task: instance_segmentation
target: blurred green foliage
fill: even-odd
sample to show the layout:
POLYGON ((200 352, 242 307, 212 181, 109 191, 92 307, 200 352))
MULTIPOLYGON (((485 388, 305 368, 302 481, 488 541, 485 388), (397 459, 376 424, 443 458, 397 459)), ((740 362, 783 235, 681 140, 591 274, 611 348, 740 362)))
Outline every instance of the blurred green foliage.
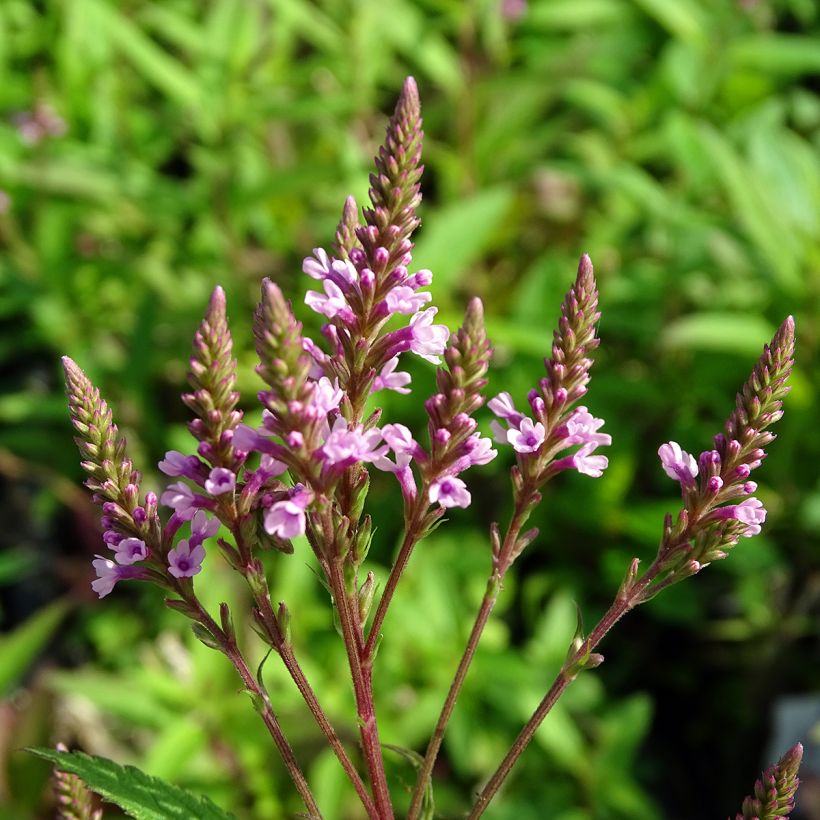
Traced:
MULTIPOLYGON (((818 669, 804 662, 816 635, 820 514, 817 353, 820 280, 820 11, 813 0, 533 0, 527 5, 494 0, 321 0, 5 0, 0 5, 0 187, 10 198, 0 218, 0 520, 7 549, 0 557, 0 600, 6 625, 0 680, 13 690, 2 711, 0 801, 19 820, 43 811, 46 770, 9 749, 62 739, 205 793, 243 818, 282 816, 299 808, 263 731, 224 659, 199 645, 152 590, 125 587, 99 605, 89 591, 91 555, 101 549, 93 510, 82 491, 59 378, 58 356, 67 352, 81 364, 109 398, 149 486, 160 486, 153 466, 167 447, 189 448, 180 394, 191 336, 214 284, 227 290, 247 409, 254 411, 250 314, 262 275, 272 276, 300 304, 300 260, 313 246, 328 245, 346 194, 365 200, 369 166, 404 75, 413 73, 422 91, 426 135, 423 220, 414 261, 434 270, 433 298, 453 326, 469 294, 483 296, 497 356, 491 389, 523 396, 536 379, 580 251, 590 252, 601 284, 602 340, 588 403, 614 436, 609 472, 598 482, 571 475, 549 488, 538 522, 542 532, 505 591, 452 723, 437 776, 437 807, 443 817, 458 816, 551 681, 572 633, 575 600, 591 623, 604 610, 631 556, 652 557, 664 512, 678 507, 673 488, 657 467, 656 446, 672 437, 691 450, 706 449, 774 326, 789 312, 798 319, 798 364, 779 435, 758 478, 770 515, 764 533, 712 568, 632 615, 602 648, 608 662, 578 680, 545 725, 488 819, 698 818, 734 812, 760 764, 773 702, 781 693, 818 690, 818 669), (30 144, 21 139, 20 115, 45 105, 66 121, 67 132, 30 144)), ((421 749, 435 718, 487 576, 487 523, 508 513, 504 457, 470 478, 475 501, 418 551, 389 618, 376 674, 384 741, 421 749)), ((350 692, 326 597, 303 550, 271 560, 272 585, 293 611, 296 648, 332 719, 355 746, 350 692)), ((270 661, 264 674, 328 819, 356 817, 346 782, 281 669, 270 661)), ((372 567, 383 580, 400 528, 396 488, 381 476, 371 490, 378 526, 372 567)), ((208 603, 242 607, 244 592, 215 560, 197 581, 208 603)), ((386 413, 414 427, 420 424, 419 400, 432 390, 432 371, 414 369, 414 398, 389 397, 386 413)), ((414 777, 405 755, 388 753, 398 801, 414 777)))

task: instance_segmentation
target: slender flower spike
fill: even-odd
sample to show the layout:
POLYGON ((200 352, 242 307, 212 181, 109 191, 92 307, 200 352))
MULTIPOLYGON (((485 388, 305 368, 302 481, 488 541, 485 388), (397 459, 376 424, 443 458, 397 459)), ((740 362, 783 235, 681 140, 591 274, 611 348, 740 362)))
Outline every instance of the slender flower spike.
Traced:
POLYGON ((206 314, 195 335, 188 379, 192 392, 183 394, 182 399, 197 417, 188 424, 193 437, 200 441, 199 452, 214 467, 236 469, 241 462, 231 444, 233 432, 242 419, 242 412, 236 409, 240 396, 236 389, 236 361, 231 354, 233 345, 227 319, 225 293, 221 287, 216 287, 212 293, 206 314))
POLYGON ((742 812, 736 815, 736 820, 787 820, 794 807, 794 797, 800 782, 797 773, 802 759, 803 749, 801 744, 797 743, 785 753, 779 761, 766 769, 755 784, 754 794, 745 798, 742 807, 742 812))

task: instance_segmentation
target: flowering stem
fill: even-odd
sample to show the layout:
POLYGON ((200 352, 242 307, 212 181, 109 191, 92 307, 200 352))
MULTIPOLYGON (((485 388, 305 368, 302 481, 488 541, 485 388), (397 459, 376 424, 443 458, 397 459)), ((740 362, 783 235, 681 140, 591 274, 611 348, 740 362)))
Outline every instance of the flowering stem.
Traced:
POLYGON ((583 643, 567 660, 543 699, 521 731, 507 754, 478 797, 467 820, 477 820, 484 812, 547 715, 568 686, 578 674, 569 671, 590 654, 617 622, 629 611, 644 600, 644 594, 663 568, 664 557, 659 556, 643 576, 632 585, 626 594, 619 594, 583 643))
MULTIPOLYGON (((267 582, 263 573, 254 577, 255 583, 251 582, 250 567, 246 565, 243 569, 243 574, 248 584, 264 624, 265 630, 273 646, 297 687, 314 719, 325 736, 357 793, 370 818, 379 818, 378 813, 363 781, 349 757, 341 740, 327 717, 295 655, 292 645, 283 633, 272 607, 267 582)), ((241 551, 249 555, 241 530, 237 525, 232 528, 241 551)))
POLYGON ((394 815, 382 757, 369 670, 363 670, 362 659, 362 637, 354 620, 345 587, 343 573, 340 562, 332 558, 328 562, 328 578, 339 617, 339 621, 349 663, 365 760, 371 784, 378 817, 384 820, 392 820, 394 815))
POLYGON ((196 609, 200 621, 218 641, 221 650, 231 662, 241 677, 247 691, 252 695, 258 711, 280 753, 284 763, 297 790, 300 795, 311 818, 321 819, 322 815, 293 751, 282 730, 277 717, 272 708, 267 691, 253 676, 234 639, 228 635, 217 625, 194 595, 186 595, 179 590, 188 603, 196 609))
POLYGON ((424 757, 406 820, 417 820, 420 811, 425 790, 430 778, 450 719, 487 622, 493 609, 503 584, 504 577, 515 557, 513 552, 521 530, 529 517, 531 506, 530 498, 536 488, 526 483, 516 495, 516 506, 500 550, 494 557, 492 571, 488 579, 486 590, 463 654, 424 757))
POLYGON ((391 569, 383 592, 380 598, 363 651, 362 656, 366 663, 371 666, 382 625, 398 584, 403 573, 406 568, 414 548, 419 539, 418 527, 427 508, 428 487, 425 481, 418 495, 405 529, 404 539, 391 569))
POLYGON ((292 646, 281 633, 270 604, 270 600, 266 597, 264 601, 256 600, 257 606, 261 606, 266 625, 275 644, 275 649, 298 689, 317 724, 324 734, 356 791, 369 817, 376 818, 380 816, 363 781, 349 757, 340 739, 319 702, 296 657, 292 646))

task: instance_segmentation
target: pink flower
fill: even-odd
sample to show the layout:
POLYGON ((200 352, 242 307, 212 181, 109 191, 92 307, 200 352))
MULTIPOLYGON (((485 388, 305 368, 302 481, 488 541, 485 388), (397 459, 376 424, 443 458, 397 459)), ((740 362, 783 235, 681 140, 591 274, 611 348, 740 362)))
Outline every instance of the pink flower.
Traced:
POLYGON ((412 335, 409 349, 433 364, 440 364, 443 353, 450 335, 449 330, 445 325, 434 325, 433 320, 437 312, 437 308, 431 307, 411 317, 410 324, 412 335))
POLYGON ((396 356, 386 362, 379 374, 375 379, 370 392, 375 392, 384 389, 389 389, 402 394, 408 394, 412 391, 405 386, 411 382, 411 377, 409 373, 405 372, 395 372, 400 357, 396 356))
POLYGON ((142 576, 139 568, 120 565, 99 555, 92 563, 98 577, 90 585, 100 598, 107 596, 111 592, 118 581, 142 576))
POLYGON ((275 503, 266 511, 264 518, 264 529, 270 534, 285 539, 291 539, 304 533, 306 528, 306 520, 305 509, 313 498, 313 494, 301 485, 296 485, 291 492, 290 497, 275 503))
POLYGON ((488 408, 499 418, 504 420, 517 427, 525 415, 518 412, 511 396, 508 392, 502 392, 488 402, 488 408))
POLYGON ((539 422, 535 423, 530 419, 525 416, 520 423, 518 429, 512 428, 508 430, 506 434, 507 440, 513 447, 516 452, 523 453, 528 453, 536 451, 544 441, 545 437, 545 429, 543 424, 539 422))
POLYGON ((330 259, 324 249, 320 248, 314 248, 312 257, 307 257, 303 260, 302 271, 312 278, 319 280, 325 279, 330 270, 330 259))
POLYGON ((582 446, 571 458, 573 463, 573 467, 580 473, 592 477, 601 477, 604 471, 608 466, 608 457, 599 455, 591 455, 597 445, 591 442, 582 446))
POLYGON ((696 459, 691 455, 681 449, 680 445, 672 440, 659 448, 658 453, 665 473, 671 478, 679 481, 686 486, 694 483, 694 477, 698 475, 698 467, 696 459))
POLYGON ((720 519, 734 519, 746 525, 746 530, 741 534, 746 537, 750 537, 761 532, 761 525, 766 521, 767 511, 760 500, 755 498, 747 498, 739 504, 722 507, 715 510, 710 514, 709 518, 720 519))
POLYGON ((468 448, 467 457, 470 466, 487 464, 497 456, 497 451, 492 448, 492 442, 489 438, 483 437, 478 433, 474 433, 465 441, 465 446, 468 448))
POLYGON ((228 493, 233 492, 236 482, 236 475, 230 470, 226 468, 218 467, 211 470, 209 477, 205 482, 205 488, 212 496, 216 496, 228 493))
POLYGON ((160 500, 162 504, 173 509, 177 515, 184 520, 190 520, 194 515, 197 509, 196 502, 197 497, 187 485, 181 482, 177 482, 168 486, 166 490, 161 496, 160 500))
POLYGON ((322 376, 313 386, 313 393, 311 399, 312 406, 317 409, 320 414, 325 416, 333 410, 337 409, 343 397, 343 391, 339 388, 338 379, 334 379, 333 383, 328 377, 322 376))
POLYGON ((382 431, 377 428, 365 431, 362 425, 356 425, 353 430, 348 430, 346 420, 340 417, 336 421, 322 448, 325 462, 330 465, 360 461, 366 461, 371 462, 384 455, 388 450, 387 445, 377 447, 382 438, 382 431))
POLYGON ((190 477, 191 471, 191 457, 185 455, 178 451, 169 451, 165 453, 165 458, 158 463, 158 468, 165 474, 172 477, 182 476, 186 476, 190 477))
POLYGON ((593 443, 597 446, 611 446, 611 435, 596 432, 605 423, 603 419, 599 419, 592 416, 584 406, 578 406, 566 423, 567 438, 565 440, 565 445, 593 443))
POLYGON ((386 307, 391 314, 412 314, 417 312, 427 303, 432 300, 432 295, 428 292, 417 293, 410 287, 402 285, 394 288, 386 295, 385 300, 386 307))
POLYGON ((206 539, 213 536, 218 532, 220 524, 218 519, 210 516, 203 510, 198 510, 191 521, 191 530, 192 534, 190 540, 191 544, 200 544, 206 539))
POLYGON ((373 460, 374 466, 381 470, 395 472, 407 467, 412 460, 413 454, 418 445, 413 438, 411 432, 406 426, 399 424, 387 424, 381 430, 384 440, 395 455, 395 464, 383 454, 373 460))
POLYGON ((191 577, 199 573, 206 553, 204 548, 200 543, 192 547, 188 540, 181 540, 174 549, 170 550, 168 554, 169 573, 177 578, 191 577))
POLYGON ((134 537, 129 537, 121 540, 116 547, 115 559, 119 565, 130 565, 146 559, 148 555, 148 551, 144 541, 134 537))
POLYGON ((324 279, 323 284, 326 296, 314 291, 308 291, 305 296, 304 302, 313 310, 330 318, 338 316, 345 322, 352 322, 355 318, 340 287, 329 279, 324 279))
POLYGON ((432 504, 438 503, 444 507, 460 507, 465 508, 469 506, 471 502, 471 496, 464 483, 461 479, 451 476, 447 476, 434 481, 431 485, 429 491, 429 499, 432 504))

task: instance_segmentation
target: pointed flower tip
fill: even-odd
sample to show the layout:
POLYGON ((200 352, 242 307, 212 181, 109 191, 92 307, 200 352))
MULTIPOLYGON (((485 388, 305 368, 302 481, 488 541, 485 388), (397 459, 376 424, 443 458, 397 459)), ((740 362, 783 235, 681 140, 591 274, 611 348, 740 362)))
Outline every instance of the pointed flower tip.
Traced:
POLYGON ((354 196, 350 195, 345 199, 344 210, 343 208, 345 216, 352 214, 354 215, 354 217, 358 215, 358 207, 354 196))
POLYGON ((420 111, 420 100, 418 88, 415 80, 412 76, 408 76, 405 80, 399 100, 396 107, 397 113, 401 112, 410 113, 417 115, 420 111))
POLYGON ((467 307, 466 314, 469 319, 478 320, 483 320, 484 313, 482 300, 478 297, 474 297, 470 299, 467 307))
POLYGON ((787 770, 792 774, 796 773, 799 766, 802 760, 803 752, 803 748, 802 744, 798 742, 787 751, 780 759, 778 766, 781 770, 787 770))
POLYGON ((594 268, 590 257, 586 252, 580 257, 578 269, 578 275, 579 279, 584 278, 592 278, 594 274, 594 268))

